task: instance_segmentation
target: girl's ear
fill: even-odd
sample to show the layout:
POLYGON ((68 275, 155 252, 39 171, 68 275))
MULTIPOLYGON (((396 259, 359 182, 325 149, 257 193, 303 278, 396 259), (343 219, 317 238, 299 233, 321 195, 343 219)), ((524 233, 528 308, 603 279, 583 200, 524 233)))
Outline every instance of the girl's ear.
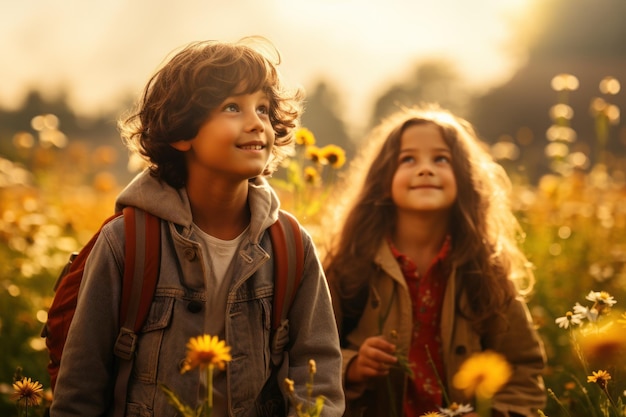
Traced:
POLYGON ((191 147, 191 141, 189 140, 181 140, 174 142, 170 143, 171 146, 176 149, 182 152, 188 151, 191 147))

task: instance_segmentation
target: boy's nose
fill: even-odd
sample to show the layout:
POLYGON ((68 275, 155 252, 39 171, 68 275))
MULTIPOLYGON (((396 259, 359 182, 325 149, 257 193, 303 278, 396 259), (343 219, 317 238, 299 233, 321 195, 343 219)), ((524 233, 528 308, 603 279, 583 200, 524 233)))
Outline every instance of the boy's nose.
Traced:
POLYGON ((251 113, 247 118, 246 116, 246 126, 247 130, 252 131, 264 131, 265 127, 263 122, 260 117, 255 111, 251 113))

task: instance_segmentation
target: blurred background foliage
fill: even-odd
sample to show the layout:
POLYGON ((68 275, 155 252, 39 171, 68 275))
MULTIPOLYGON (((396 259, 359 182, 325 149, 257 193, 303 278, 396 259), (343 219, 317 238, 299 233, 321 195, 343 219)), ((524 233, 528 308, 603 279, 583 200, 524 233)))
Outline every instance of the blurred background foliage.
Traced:
MULTIPOLYGON (((619 84, 626 80, 626 27, 622 22, 626 9, 624 0, 557 0, 536 5, 548 9, 542 22, 534 22, 533 31, 521 28, 518 43, 510 47, 525 49, 527 60, 510 80, 485 92, 473 92, 459 81, 459 69, 444 61, 417 62, 405 79, 393 79, 372 106, 369 128, 398 106, 434 100, 471 121, 513 180, 515 208, 527 236, 523 247, 535 266, 537 284, 529 303, 535 321, 546 345, 550 366, 546 384, 560 396, 572 396, 566 388, 577 365, 567 335, 553 323, 590 291, 607 291, 616 298, 618 307, 626 304, 626 187, 626 127, 618 115, 626 105, 625 95, 619 84)), ((0 416, 17 415, 16 407, 8 398, 15 369, 22 366, 24 375, 50 386, 46 371, 47 356, 40 332, 53 295, 53 285, 70 252, 79 249, 112 211, 115 196, 136 172, 116 130, 116 113, 89 118, 79 117, 61 94, 51 100, 32 90, 18 110, 0 110, 0 341, 0 416)), ((302 152, 272 179, 287 209, 292 210, 315 234, 317 220, 310 205, 332 203, 333 184, 349 164, 323 168, 312 161, 302 152), (316 179, 306 166, 319 168, 316 179), (306 205, 299 199, 307 192, 306 205)), ((340 96, 329 80, 319 80, 308 92, 307 107, 301 123, 315 135, 316 147, 338 146, 348 161, 354 156, 366 132, 355 131, 342 120, 342 103, 351 98, 340 96)), ((553 417, 564 413, 551 401, 545 413, 553 417)), ((576 400, 568 397, 575 416, 576 400)), ((129 102, 120 104, 120 113, 129 107, 129 102)))

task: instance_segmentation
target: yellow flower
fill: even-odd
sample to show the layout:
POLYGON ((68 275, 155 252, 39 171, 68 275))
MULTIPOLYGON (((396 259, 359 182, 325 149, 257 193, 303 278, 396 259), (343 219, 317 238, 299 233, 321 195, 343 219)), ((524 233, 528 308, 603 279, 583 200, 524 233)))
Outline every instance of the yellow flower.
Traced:
POLYGON ((608 382, 611 378, 611 376, 608 372, 603 370, 598 370, 600 371, 592 371, 592 375, 587 377, 587 382, 590 383, 595 383, 601 387, 604 390, 608 382))
POLYGON ((315 185, 313 184, 317 184, 320 180, 320 176, 318 170, 313 167, 309 166, 306 166, 304 170, 304 179, 305 183, 315 185))
POLYGON ((312 375, 316 374, 316 364, 315 360, 311 359, 309 361, 309 373, 312 375))
POLYGON ((284 385, 286 390, 289 394, 293 394, 295 391, 294 385, 294 381, 288 378, 285 378, 284 381, 284 385))
POLYGON ((621 314, 619 320, 618 318, 617 323, 623 326, 624 327, 626 327, 626 312, 625 312, 621 314))
POLYGON ((311 160, 312 162, 317 164, 322 162, 323 159, 320 148, 316 146, 311 145, 306 148, 306 152, 305 154, 306 158, 311 160))
POLYGON ((325 161, 334 168, 337 169, 341 168, 345 164, 346 160, 345 152, 340 146, 330 144, 322 148, 320 152, 322 156, 322 160, 325 161))
POLYGON ((592 365, 598 366, 609 366, 613 363, 620 362, 626 353, 626 334, 620 326, 605 326, 607 327, 591 331, 582 331, 578 332, 578 338, 581 350, 586 358, 592 365))
POLYGON ((486 351, 470 356, 461 366, 459 370, 453 378, 453 383, 456 388, 464 391, 466 395, 487 399, 492 398, 495 393, 507 382, 512 373, 511 366, 501 354, 491 351, 486 351))
POLYGON ((570 381, 564 384, 564 386, 565 390, 570 391, 575 389, 576 387, 576 383, 572 381, 570 381))
POLYGON ((13 386, 14 391, 10 399, 18 401, 24 400, 26 405, 27 406, 34 406, 38 405, 40 401, 43 396, 43 388, 42 384, 37 381, 32 381, 31 378, 23 378, 23 379, 14 383, 13 386))
POLYGON ((421 415, 420 417, 440 417, 443 416, 439 413, 437 412, 428 412, 426 413, 421 415))
POLYGON ((310 146, 315 144, 315 139, 314 135, 309 129, 305 128, 301 128, 296 131, 295 136, 295 141, 297 145, 310 146))
POLYGON ((206 334, 195 338, 191 338, 187 344, 188 352, 180 373, 184 373, 196 367, 202 368, 213 365, 222 370, 225 368, 225 363, 231 361, 230 347, 226 345, 224 341, 219 340, 217 336, 211 336, 206 334))

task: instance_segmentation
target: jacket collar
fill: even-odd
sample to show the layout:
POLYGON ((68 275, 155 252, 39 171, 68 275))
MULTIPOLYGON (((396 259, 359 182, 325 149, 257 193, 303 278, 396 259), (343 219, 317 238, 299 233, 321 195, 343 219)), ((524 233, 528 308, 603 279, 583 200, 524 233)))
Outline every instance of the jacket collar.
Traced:
MULTIPOLYGON (((157 179, 146 169, 135 177, 122 191, 116 199, 115 208, 117 212, 126 206, 133 206, 149 212, 162 219, 180 226, 185 230, 184 234, 189 234, 193 220, 188 196, 185 188, 176 189, 157 179)), ((250 239, 252 243, 258 244, 265 230, 278 219, 278 212, 280 204, 277 196, 264 177, 257 177, 249 181, 249 190, 248 201, 252 215, 250 227, 250 239)))

